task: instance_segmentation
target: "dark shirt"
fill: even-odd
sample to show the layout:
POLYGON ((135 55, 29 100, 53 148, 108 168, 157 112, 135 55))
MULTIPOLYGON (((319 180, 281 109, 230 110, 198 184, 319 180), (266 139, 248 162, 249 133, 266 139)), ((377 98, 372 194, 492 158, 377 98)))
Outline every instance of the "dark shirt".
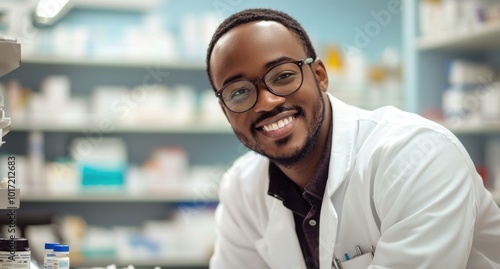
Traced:
POLYGON ((321 206, 324 192, 328 176, 331 146, 332 133, 332 127, 330 123, 330 129, 320 162, 316 171, 313 177, 305 187, 304 192, 273 163, 271 162, 269 168, 269 176, 270 180, 268 194, 278 199, 282 200, 284 206, 291 210, 294 216, 296 232, 307 268, 311 269, 319 268, 319 226, 321 206))

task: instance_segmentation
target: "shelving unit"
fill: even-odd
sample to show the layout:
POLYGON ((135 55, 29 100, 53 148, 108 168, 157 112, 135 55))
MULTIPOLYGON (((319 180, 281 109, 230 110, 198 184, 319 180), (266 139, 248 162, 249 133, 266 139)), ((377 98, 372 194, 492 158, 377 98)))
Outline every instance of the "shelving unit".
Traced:
MULTIPOLYGON (((27 118, 20 120, 13 119, 10 132, 6 138, 7 143, 3 147, 3 151, 20 155, 27 154, 28 134, 35 131, 43 133, 46 159, 50 160, 55 156, 64 156, 69 141, 76 136, 84 137, 86 131, 94 139, 102 136, 117 136, 123 138, 129 149, 134 164, 139 164, 158 146, 178 145, 184 147, 192 165, 205 165, 228 166, 233 159, 241 154, 241 147, 228 123, 206 122, 199 120, 183 124, 167 123, 123 123, 115 120, 113 127, 105 132, 89 133, 93 130, 99 131, 99 122, 90 118, 78 121, 60 121, 50 118, 46 120, 27 118)), ((77 193, 59 192, 37 192, 21 191, 21 207, 17 216, 36 215, 43 212, 60 216, 70 214, 81 215, 90 226, 128 226, 141 227, 144 220, 163 220, 181 207, 186 206, 200 211, 211 210, 218 201, 217 192, 214 186, 206 186, 195 183, 188 182, 183 186, 152 192, 143 192, 111 189, 95 191, 85 189, 77 193)), ((92 85, 122 83, 131 88, 141 83, 144 76, 148 74, 148 69, 159 70, 171 74, 161 82, 169 86, 182 84, 189 85, 196 90, 204 90, 209 88, 204 64, 198 63, 175 61, 123 59, 78 59, 59 56, 43 56, 23 55, 21 67, 2 79, 6 80, 14 78, 36 90, 41 80, 47 75, 60 74, 68 75, 72 81, 72 87, 79 88, 78 97, 90 92, 92 85), (94 81, 95 76, 102 76, 94 81)), ((72 261, 72 267, 101 267, 112 264, 124 267, 132 263, 136 268, 159 266, 163 268, 207 268, 210 253, 203 257, 192 257, 192 255, 177 256, 174 255, 150 259, 97 258, 72 261)), ((212 184, 215 176, 207 174, 207 184, 212 184)))
MULTIPOLYGON (((497 55, 500 51, 500 21, 492 22, 469 28, 468 31, 444 33, 430 37, 421 37, 419 31, 419 0, 410 0, 403 5, 403 31, 405 47, 405 87, 409 110, 421 114, 430 115, 441 109, 442 94, 448 87, 448 76, 447 67, 451 60, 457 59, 478 60, 494 66, 498 70, 500 59, 497 55)), ((480 122, 473 124, 465 122, 459 123, 451 123, 438 119, 436 121, 451 130, 459 138, 466 148, 477 166, 486 166, 486 145, 488 140, 500 136, 500 122, 480 122)), ((491 190, 495 200, 500 204, 499 190, 491 190)))

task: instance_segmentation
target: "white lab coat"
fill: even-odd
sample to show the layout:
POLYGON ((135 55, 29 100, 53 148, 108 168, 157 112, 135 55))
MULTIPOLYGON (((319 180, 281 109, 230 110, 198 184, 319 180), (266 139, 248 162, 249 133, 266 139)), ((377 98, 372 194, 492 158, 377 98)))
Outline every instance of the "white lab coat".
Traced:
MULTIPOLYGON (((372 246, 376 248, 375 255, 368 268, 372 269, 391 268, 454 268, 500 268, 500 210, 484 187, 465 149, 449 131, 436 124, 413 114, 403 112, 391 107, 386 107, 370 112, 347 105, 329 95, 333 111, 333 129, 329 176, 320 214, 320 269, 330 269, 334 256, 343 260, 344 252, 354 256, 356 244, 366 253, 372 246)), ((216 211, 216 218, 218 235, 210 265, 211 269, 270 268, 283 269, 306 268, 295 231, 293 215, 279 200, 268 195, 268 159, 251 151, 237 160, 224 176, 220 190, 220 203, 216 211)))

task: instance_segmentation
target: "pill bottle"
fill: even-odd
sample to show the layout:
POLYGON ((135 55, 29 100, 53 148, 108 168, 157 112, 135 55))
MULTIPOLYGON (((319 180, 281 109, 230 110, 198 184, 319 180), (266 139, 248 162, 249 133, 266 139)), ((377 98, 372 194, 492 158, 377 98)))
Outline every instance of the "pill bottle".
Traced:
POLYGON ((0 269, 30 269, 31 259, 31 253, 28 240, 25 238, 0 238, 0 269))
POLYGON ((45 243, 45 248, 44 263, 43 268, 46 269, 53 269, 53 259, 55 256, 54 247, 60 243, 45 243))
POLYGON ((69 252, 69 246, 67 245, 57 245, 55 246, 54 247, 54 252, 55 256, 53 258, 53 269, 69 269, 70 265, 70 260, 68 256, 69 252))

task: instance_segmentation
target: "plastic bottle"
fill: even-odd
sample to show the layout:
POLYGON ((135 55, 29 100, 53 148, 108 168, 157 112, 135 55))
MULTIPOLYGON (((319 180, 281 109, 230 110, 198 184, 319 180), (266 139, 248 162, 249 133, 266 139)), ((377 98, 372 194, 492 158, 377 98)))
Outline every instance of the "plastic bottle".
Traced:
POLYGON ((30 269, 31 254, 28 240, 25 238, 9 238, 11 239, 4 238, 0 238, 0 268, 5 269, 30 269))
POLYGON ((54 247, 57 245, 59 245, 59 243, 45 243, 45 249, 44 264, 43 268, 46 269, 53 269, 53 260, 55 256, 54 247))
POLYGON ((57 245, 55 246, 54 247, 54 252, 55 256, 53 259, 53 269, 69 269, 70 267, 70 260, 68 256, 69 252, 69 246, 67 245, 57 245))

